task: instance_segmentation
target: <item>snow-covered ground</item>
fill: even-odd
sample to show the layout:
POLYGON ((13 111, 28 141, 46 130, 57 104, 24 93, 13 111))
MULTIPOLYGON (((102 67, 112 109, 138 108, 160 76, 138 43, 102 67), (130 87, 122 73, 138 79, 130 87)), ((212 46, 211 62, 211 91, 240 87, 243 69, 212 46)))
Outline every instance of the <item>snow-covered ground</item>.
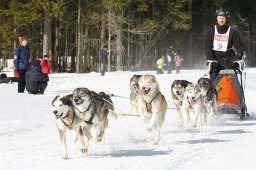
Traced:
MULTIPOLYGON (((218 120, 204 125, 202 134, 190 127, 185 127, 179 128, 177 116, 175 109, 168 109, 163 127, 161 133, 161 139, 158 145, 152 145, 153 134, 148 132, 145 126, 138 117, 130 117, 126 116, 120 117, 116 120, 110 117, 109 125, 106 131, 104 142, 91 145, 87 157, 80 153, 80 147, 79 142, 73 144, 74 134, 71 130, 67 132, 67 140, 69 155, 69 160, 62 160, 62 150, 55 122, 55 117, 52 112, 51 102, 56 95, 63 95, 70 94, 76 87, 86 87, 97 92, 103 91, 126 97, 130 95, 129 80, 133 74, 156 74, 152 71, 146 72, 118 72, 106 73, 106 77, 101 77, 99 73, 81 74, 51 74, 49 84, 44 95, 31 95, 27 93, 21 94, 17 94, 17 83, 9 84, 0 84, 0 169, 3 170, 60 170, 88 169, 95 170, 132 170, 136 169, 141 170, 226 170, 254 170, 256 166, 256 108, 255 104, 256 84, 256 68, 247 68, 245 96, 250 117, 243 122, 238 119, 234 119, 235 115, 227 115, 221 116, 218 120)), ((167 99, 169 108, 173 108, 170 87, 173 80, 178 79, 184 79, 195 82, 208 70, 182 70, 180 74, 172 74, 156 75, 158 81, 160 85, 160 89, 167 99)), ((125 112, 129 112, 130 108, 130 104, 128 99, 117 97, 112 97, 116 109, 125 112)))

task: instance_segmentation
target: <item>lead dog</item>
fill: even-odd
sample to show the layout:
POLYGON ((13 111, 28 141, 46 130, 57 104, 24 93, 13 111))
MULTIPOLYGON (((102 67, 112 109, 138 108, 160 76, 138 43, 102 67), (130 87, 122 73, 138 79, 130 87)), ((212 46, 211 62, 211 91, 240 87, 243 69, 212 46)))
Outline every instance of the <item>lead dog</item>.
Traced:
POLYGON ((148 123, 148 128, 147 128, 150 132, 154 127, 155 133, 153 144, 158 144, 158 143, 160 139, 160 132, 162 125, 164 121, 167 108, 167 104, 164 95, 161 94, 159 87, 159 85, 154 75, 144 75, 140 77, 139 82, 139 88, 140 94, 138 100, 138 109, 140 116, 141 119, 148 123))
POLYGON ((200 78, 197 83, 201 89, 201 94, 203 99, 204 109, 206 114, 204 114, 205 116, 205 121, 207 120, 206 118, 208 115, 211 119, 212 118, 215 116, 217 117, 217 93, 215 89, 212 84, 211 80, 207 78, 200 78))
POLYGON ((191 82, 184 80, 174 80, 171 86, 171 92, 174 105, 175 103, 177 113, 178 113, 179 122, 179 126, 182 126, 183 124, 182 114, 180 108, 181 108, 184 96, 185 90, 189 83, 190 85, 191 83, 191 82))
POLYGON ((74 106, 75 113, 83 122, 83 126, 88 127, 86 126, 94 127, 94 132, 90 131, 92 134, 92 143, 101 142, 102 138, 104 134, 104 132, 108 125, 108 116, 109 110, 113 111, 114 110, 113 103, 109 96, 102 92, 98 94, 86 88, 76 88, 73 92, 73 98, 72 102, 74 106))
POLYGON ((76 143, 78 137, 81 144, 81 151, 82 153, 86 153, 88 149, 88 144, 91 137, 90 136, 88 132, 88 129, 83 129, 80 127, 81 119, 80 119, 75 115, 74 110, 72 104, 72 95, 68 95, 63 97, 57 96, 55 97, 52 102, 53 110, 53 114, 55 115, 56 119, 56 123, 59 133, 60 140, 62 145, 64 155, 63 156, 64 159, 68 159, 68 154, 66 142, 66 133, 67 129, 75 131, 76 135, 76 137, 75 141, 76 143), (84 137, 87 141, 86 145, 84 139, 84 137))
POLYGON ((184 97, 181 108, 182 113, 186 116, 187 125, 189 123, 190 119, 190 112, 192 109, 195 113, 194 116, 194 120, 192 126, 195 127, 197 126, 197 121, 199 117, 199 130, 201 133, 202 129, 202 124, 203 104, 203 100, 201 94, 201 90, 198 84, 188 84, 188 87, 187 85, 184 95, 184 97))

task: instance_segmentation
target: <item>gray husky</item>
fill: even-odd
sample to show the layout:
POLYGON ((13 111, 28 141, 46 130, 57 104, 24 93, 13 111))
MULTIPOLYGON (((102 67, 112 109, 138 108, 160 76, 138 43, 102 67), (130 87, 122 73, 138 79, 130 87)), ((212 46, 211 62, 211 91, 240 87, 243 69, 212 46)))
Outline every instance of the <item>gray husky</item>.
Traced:
POLYGON ((214 88, 212 83, 210 79, 208 78, 200 78, 197 83, 200 86, 201 90, 201 94, 203 98, 204 110, 205 110, 204 112, 208 114, 204 114, 205 118, 205 122, 207 120, 206 117, 209 116, 211 117, 209 118, 217 117, 217 92, 215 88, 214 88))
POLYGON ((83 126, 88 127, 94 127, 94 130, 92 136, 92 142, 94 143, 103 141, 102 140, 103 135, 104 137, 104 132, 108 125, 108 113, 114 110, 113 102, 112 101, 108 95, 103 92, 97 93, 86 88, 76 88, 73 92, 73 98, 72 102, 74 107, 75 113, 82 121, 83 126))
POLYGON ((138 114, 138 105, 139 89, 139 82, 138 84, 139 78, 143 75, 136 75, 136 74, 132 76, 130 80, 130 91, 131 89, 130 98, 131 109, 130 113, 135 112, 135 114, 138 114))

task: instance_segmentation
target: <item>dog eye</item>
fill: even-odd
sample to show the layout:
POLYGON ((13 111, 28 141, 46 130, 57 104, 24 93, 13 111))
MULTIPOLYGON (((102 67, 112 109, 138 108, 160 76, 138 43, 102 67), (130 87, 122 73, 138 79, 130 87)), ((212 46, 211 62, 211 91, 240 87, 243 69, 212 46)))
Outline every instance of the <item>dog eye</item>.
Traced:
POLYGON ((62 106, 63 106, 63 104, 59 105, 62 106))

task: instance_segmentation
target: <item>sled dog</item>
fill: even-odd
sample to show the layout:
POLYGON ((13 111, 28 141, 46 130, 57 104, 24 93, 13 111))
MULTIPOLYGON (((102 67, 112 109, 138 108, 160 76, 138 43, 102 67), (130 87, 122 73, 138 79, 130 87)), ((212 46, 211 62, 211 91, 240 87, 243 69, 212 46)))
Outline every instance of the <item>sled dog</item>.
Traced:
POLYGON ((199 117, 199 130, 201 133, 202 129, 202 117, 203 111, 202 113, 203 104, 203 100, 201 94, 201 90, 198 84, 188 84, 188 85, 185 90, 184 97, 182 104, 181 109, 183 116, 186 116, 186 123, 188 124, 190 121, 190 112, 193 111, 194 111, 194 120, 192 126, 195 127, 197 126, 197 121, 199 117))
POLYGON ((184 80, 174 80, 172 84, 171 85, 171 92, 174 105, 175 103, 176 110, 178 114, 179 122, 179 126, 182 126, 183 125, 183 121, 182 117, 181 108, 184 96, 185 90, 189 83, 190 85, 191 83, 191 82, 184 80))
POLYGON ((76 142, 78 137, 81 144, 81 152, 83 153, 87 153, 89 140, 91 138, 88 132, 88 129, 84 128, 83 130, 80 126, 81 120, 75 115, 74 110, 72 104, 72 95, 68 95, 63 97, 57 96, 55 97, 52 102, 53 110, 53 114, 55 115, 56 119, 56 123, 59 133, 59 135, 63 150, 64 154, 63 157, 64 159, 68 159, 68 154, 66 142, 66 138, 65 134, 67 129, 75 131, 76 135, 75 141, 73 142, 76 142), (87 140, 85 144, 84 138, 87 140))
POLYGON ((138 110, 137 112, 138 106, 138 102, 139 90, 139 86, 138 81, 141 76, 142 75, 135 75, 137 74, 133 75, 131 79, 130 80, 130 91, 131 89, 130 98, 131 109, 130 113, 132 112, 136 112, 137 115, 138 110))
POLYGON ((197 83, 201 89, 201 93, 203 100, 205 121, 208 115, 211 119, 212 118, 217 116, 217 93, 210 79, 208 78, 200 78, 197 83))
POLYGON ((148 128, 147 128, 150 132, 153 128, 155 130, 155 134, 153 144, 158 144, 158 143, 160 139, 160 132, 162 125, 164 121, 167 108, 167 103, 165 99, 164 95, 161 94, 159 87, 159 85, 154 75, 144 75, 139 78, 139 88, 140 94, 138 100, 138 110, 141 119, 148 123, 148 128))
POLYGON ((90 131, 92 134, 92 142, 94 143, 103 141, 102 140, 103 135, 104 137, 104 132, 108 125, 108 112, 113 113, 109 111, 109 110, 113 111, 114 109, 113 103, 109 96, 103 92, 102 92, 98 94, 97 93, 86 88, 75 88, 73 92, 73 98, 72 102, 74 107, 75 113, 81 120, 82 118, 83 126, 87 126, 94 127, 94 132, 90 131))

